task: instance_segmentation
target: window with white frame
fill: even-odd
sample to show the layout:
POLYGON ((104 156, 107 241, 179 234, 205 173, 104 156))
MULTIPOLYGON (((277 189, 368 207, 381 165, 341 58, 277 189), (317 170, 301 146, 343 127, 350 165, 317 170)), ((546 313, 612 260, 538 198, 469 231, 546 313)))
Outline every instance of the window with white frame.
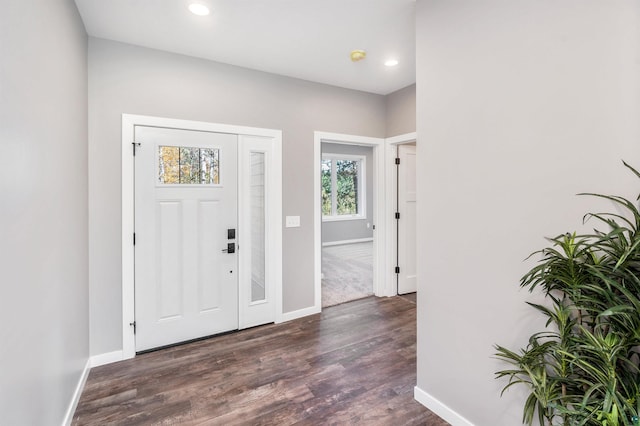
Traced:
POLYGON ((322 200, 322 214, 323 220, 337 220, 360 219, 366 217, 365 182, 365 176, 366 156, 339 154, 323 154, 321 166, 322 200))

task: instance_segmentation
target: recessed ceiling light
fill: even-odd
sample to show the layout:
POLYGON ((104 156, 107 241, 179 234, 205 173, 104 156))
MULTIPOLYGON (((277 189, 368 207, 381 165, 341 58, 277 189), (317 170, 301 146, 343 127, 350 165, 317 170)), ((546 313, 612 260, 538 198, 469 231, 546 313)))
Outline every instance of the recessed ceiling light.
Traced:
POLYGON ((393 67, 399 64, 398 60, 394 59, 389 59, 391 60, 387 60, 384 64, 388 67, 393 67))
POLYGON ((196 3, 191 3, 188 8, 194 15, 203 16, 209 15, 210 11, 208 7, 202 4, 196 3))

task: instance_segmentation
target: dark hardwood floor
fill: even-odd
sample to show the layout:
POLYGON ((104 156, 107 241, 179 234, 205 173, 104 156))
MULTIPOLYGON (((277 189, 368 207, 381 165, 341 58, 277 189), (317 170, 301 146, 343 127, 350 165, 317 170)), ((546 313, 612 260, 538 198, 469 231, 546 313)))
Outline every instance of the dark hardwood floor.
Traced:
POLYGON ((282 324, 259 327, 137 356, 133 359, 95 368, 90 373, 73 420, 74 425, 138 424, 237 425, 312 425, 321 424, 344 425, 358 424, 375 425, 424 425, 443 426, 448 424, 413 399, 416 366, 415 343, 416 305, 401 297, 385 298, 371 297, 324 309, 322 313, 282 324))

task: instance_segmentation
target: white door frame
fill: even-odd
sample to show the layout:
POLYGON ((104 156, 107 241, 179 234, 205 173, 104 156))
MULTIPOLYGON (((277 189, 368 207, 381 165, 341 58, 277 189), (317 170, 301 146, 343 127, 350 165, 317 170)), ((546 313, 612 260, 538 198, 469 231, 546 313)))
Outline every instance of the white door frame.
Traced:
POLYGON ((314 290, 314 311, 321 312, 321 252, 322 248, 321 231, 322 220, 321 215, 321 143, 325 142, 369 146, 373 147, 374 176, 373 213, 375 225, 373 251, 374 260, 373 283, 373 291, 376 296, 391 296, 393 289, 384 278, 388 273, 386 242, 386 236, 385 185, 385 139, 352 135, 315 131, 314 136, 314 290))
POLYGON ((269 229, 275 251, 270 271, 275 287, 276 310, 275 322, 282 322, 282 198, 282 132, 278 130, 165 118, 139 115, 123 114, 122 121, 122 228, 122 359, 129 359, 135 357, 135 334, 131 324, 135 319, 134 264, 134 248, 133 244, 134 220, 134 168, 133 145, 135 133, 135 126, 167 127, 177 129, 203 131, 270 138, 274 141, 273 170, 273 182, 269 194, 273 202, 269 216, 277 219, 269 229))
MULTIPOLYGON (((396 236, 395 215, 396 209, 395 202, 397 194, 397 181, 395 165, 395 159, 397 155, 397 146, 406 143, 417 142, 417 133, 413 132, 392 137, 385 139, 385 154, 388 161, 386 161, 387 166, 385 172, 385 194, 387 202, 385 208, 387 221, 386 226, 387 233, 386 237, 389 244, 386 245, 386 255, 390 264, 394 263, 395 255, 397 249, 396 244, 397 239, 396 236)), ((394 267, 387 268, 387 282, 392 289, 392 295, 397 294, 396 284, 397 280, 394 267)))

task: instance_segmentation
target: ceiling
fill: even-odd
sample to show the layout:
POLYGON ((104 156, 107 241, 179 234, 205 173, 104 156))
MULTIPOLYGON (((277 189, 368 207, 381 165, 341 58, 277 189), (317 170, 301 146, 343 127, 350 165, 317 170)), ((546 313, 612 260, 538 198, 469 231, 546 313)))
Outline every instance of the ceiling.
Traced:
POLYGON ((388 94, 415 82, 415 0, 75 0, 89 35, 161 50, 183 54, 301 79, 379 94, 388 94), (188 5, 194 2, 206 4, 212 12, 207 16, 197 16, 188 11, 188 5), (361 48, 367 52, 366 59, 355 63, 350 60, 350 51, 361 48), (396 67, 385 67, 384 62, 393 57, 400 62, 396 67))

